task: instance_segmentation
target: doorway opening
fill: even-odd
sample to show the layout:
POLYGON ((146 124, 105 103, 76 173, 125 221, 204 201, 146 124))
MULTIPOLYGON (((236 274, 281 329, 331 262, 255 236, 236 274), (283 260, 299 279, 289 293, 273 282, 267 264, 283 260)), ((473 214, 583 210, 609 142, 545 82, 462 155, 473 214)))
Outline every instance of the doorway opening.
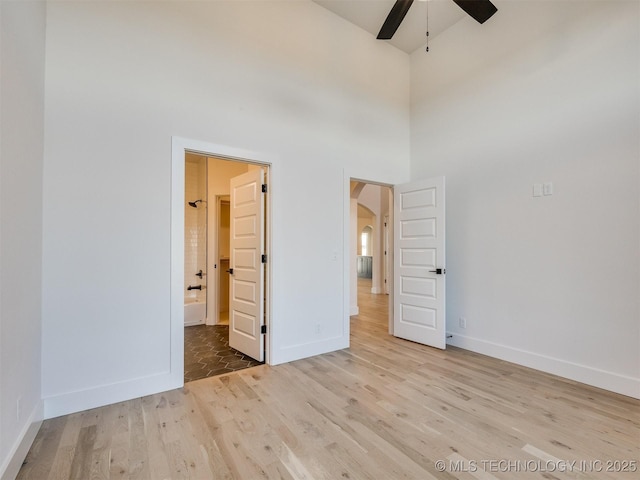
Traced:
POLYGON ((350 259, 350 309, 351 321, 364 321, 371 323, 383 324, 384 328, 380 331, 391 332, 389 292, 389 270, 392 266, 391 247, 389 243, 391 226, 389 222, 393 212, 393 192, 389 186, 351 179, 350 185, 350 259))
POLYGON ((345 262, 345 278, 349 286, 345 291, 345 310, 348 314, 345 319, 345 329, 349 330, 354 317, 360 314, 358 291, 374 294, 388 293, 387 326, 388 333, 396 337, 442 349, 446 349, 446 321, 445 308, 446 290, 445 275, 446 271, 445 238, 445 177, 428 178, 391 186, 345 177, 345 192, 349 197, 349 203, 345 202, 345 240, 349 245, 349 260, 345 262), (365 270, 363 261, 358 258, 362 251, 362 241, 366 244, 366 250, 381 252, 377 260, 373 257, 370 291, 358 277, 358 264, 365 270), (365 216, 379 207, 380 214, 365 219, 358 224, 359 203, 366 207, 365 216), (376 194, 371 201, 366 201, 369 184, 377 189, 384 188, 385 194, 376 194))
POLYGON ((266 284, 268 266, 265 261, 268 242, 266 188, 269 172, 268 165, 213 156, 195 151, 185 151, 184 246, 184 383, 264 364, 266 315, 268 303, 266 284), (247 230, 247 225, 258 226, 255 230, 247 230))

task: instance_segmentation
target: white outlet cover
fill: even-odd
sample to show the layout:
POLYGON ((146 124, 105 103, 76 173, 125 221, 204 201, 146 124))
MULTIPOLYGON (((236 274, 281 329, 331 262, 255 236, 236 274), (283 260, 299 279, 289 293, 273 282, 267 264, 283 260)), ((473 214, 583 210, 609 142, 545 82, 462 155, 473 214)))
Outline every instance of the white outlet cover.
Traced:
POLYGON ((553 184, 552 182, 548 182, 543 184, 543 193, 545 196, 552 195, 553 193, 553 184))

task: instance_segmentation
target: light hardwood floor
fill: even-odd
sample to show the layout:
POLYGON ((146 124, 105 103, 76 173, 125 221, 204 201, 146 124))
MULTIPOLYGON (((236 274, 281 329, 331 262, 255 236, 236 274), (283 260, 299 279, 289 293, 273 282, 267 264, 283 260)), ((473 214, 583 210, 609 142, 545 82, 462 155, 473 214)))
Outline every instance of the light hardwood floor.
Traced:
POLYGON ((361 289, 361 315, 352 318, 351 348, 275 367, 263 365, 238 372, 192 382, 179 389, 45 421, 19 475, 20 479, 261 479, 431 479, 554 478, 635 479, 638 473, 620 471, 638 469, 640 457, 640 401, 455 348, 441 351, 387 336, 386 296, 368 294, 366 285, 361 289))

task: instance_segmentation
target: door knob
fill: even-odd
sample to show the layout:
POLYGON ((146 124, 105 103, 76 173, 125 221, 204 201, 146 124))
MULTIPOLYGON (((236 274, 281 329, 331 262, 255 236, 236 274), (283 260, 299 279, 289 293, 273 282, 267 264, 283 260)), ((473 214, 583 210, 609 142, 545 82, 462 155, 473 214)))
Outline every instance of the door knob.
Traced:
POLYGON ((225 271, 227 272, 232 275, 233 275, 233 268, 231 268, 225 271))
POLYGON ((431 273, 442 274, 446 273, 446 269, 438 268, 435 270, 430 270, 429 272, 431 273))

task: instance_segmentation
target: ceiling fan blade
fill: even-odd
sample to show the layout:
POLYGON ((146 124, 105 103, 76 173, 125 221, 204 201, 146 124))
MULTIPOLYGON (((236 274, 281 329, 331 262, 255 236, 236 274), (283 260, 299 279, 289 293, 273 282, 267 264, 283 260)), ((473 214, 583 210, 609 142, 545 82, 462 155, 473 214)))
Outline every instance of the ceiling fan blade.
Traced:
POLYGON ((490 18, 498 9, 492 4, 490 0, 452 0, 469 15, 481 24, 490 18))
POLYGON ((377 39, 381 39, 386 40, 391 39, 400 25, 413 2, 413 0, 397 0, 392 8, 380 30, 377 39))

